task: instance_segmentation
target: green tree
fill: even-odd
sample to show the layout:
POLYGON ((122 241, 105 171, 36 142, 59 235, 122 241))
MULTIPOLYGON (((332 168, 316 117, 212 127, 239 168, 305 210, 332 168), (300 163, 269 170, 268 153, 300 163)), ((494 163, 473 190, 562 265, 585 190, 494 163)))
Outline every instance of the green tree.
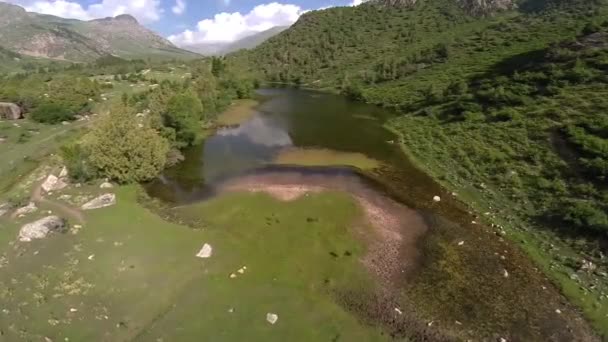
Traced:
POLYGON ((200 121, 203 115, 203 107, 199 98, 191 92, 186 92, 173 96, 169 101, 166 111, 163 116, 164 125, 175 131, 175 146, 179 148, 190 146, 195 142, 198 133, 200 129, 200 121))
POLYGON ((158 132, 146 125, 140 126, 137 122, 133 108, 120 105, 113 108, 110 115, 103 119, 85 140, 85 147, 91 164, 97 171, 99 176, 106 177, 120 183, 128 183, 146 181, 156 177, 165 166, 169 145, 167 141, 158 134, 158 132))

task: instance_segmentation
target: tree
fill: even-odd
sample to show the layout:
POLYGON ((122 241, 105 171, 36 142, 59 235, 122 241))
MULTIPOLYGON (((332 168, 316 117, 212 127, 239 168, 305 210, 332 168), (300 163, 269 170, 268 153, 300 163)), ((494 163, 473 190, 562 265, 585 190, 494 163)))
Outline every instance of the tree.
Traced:
POLYGON ((172 128, 175 132, 175 145, 179 148, 190 146, 195 142, 200 126, 200 121, 203 115, 203 107, 199 98, 191 92, 186 92, 173 96, 169 101, 166 112, 163 115, 163 120, 166 127, 172 128))
POLYGON ((147 125, 139 126, 133 109, 122 105, 113 108, 110 115, 103 119, 87 138, 84 143, 91 165, 96 169, 99 176, 106 177, 120 183, 128 183, 146 181, 156 177, 164 167, 169 146, 168 142, 153 129, 147 125))

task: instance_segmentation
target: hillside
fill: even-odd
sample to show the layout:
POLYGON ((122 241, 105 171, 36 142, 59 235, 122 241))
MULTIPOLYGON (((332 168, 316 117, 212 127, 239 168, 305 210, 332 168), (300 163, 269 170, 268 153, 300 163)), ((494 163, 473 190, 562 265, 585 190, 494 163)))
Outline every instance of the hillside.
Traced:
POLYGON ((189 52, 179 49, 170 42, 139 24, 136 19, 128 15, 121 15, 114 18, 107 18, 88 21, 61 18, 53 16, 27 12, 22 8, 18 6, 0 2, 0 46, 7 50, 26 56, 74 61, 89 61, 102 56, 110 54, 126 58, 191 58, 197 56, 189 52))
POLYGON ((580 305, 605 335, 605 305, 600 304, 606 289, 606 259, 608 235, 608 127, 608 3, 604 1, 553 0, 541 1, 455 1, 451 0, 385 1, 378 0, 353 8, 345 7, 307 13, 291 28, 253 50, 232 55, 230 61, 267 81, 291 84, 343 93, 353 99, 393 108, 398 114, 385 125, 398 134, 403 148, 421 168, 431 174, 482 216, 474 219, 494 226, 509 227, 507 234, 521 245, 558 284, 569 298, 580 305), (592 271, 581 270, 586 262, 591 262, 592 271))
POLYGON ((234 42, 228 43, 221 42, 217 43, 204 43, 184 46, 185 49, 194 52, 207 56, 217 56, 224 55, 244 49, 252 49, 256 47, 287 29, 289 27, 282 26, 278 26, 267 30, 244 37, 234 42))

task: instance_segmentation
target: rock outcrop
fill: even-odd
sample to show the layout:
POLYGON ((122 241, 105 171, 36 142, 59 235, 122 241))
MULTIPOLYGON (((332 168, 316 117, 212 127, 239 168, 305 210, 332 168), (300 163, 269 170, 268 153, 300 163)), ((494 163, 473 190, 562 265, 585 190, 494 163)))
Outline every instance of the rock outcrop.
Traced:
POLYGON ((32 213, 38 210, 38 209, 35 203, 31 202, 28 205, 20 208, 15 211, 15 216, 19 217, 22 216, 32 213))
POLYGON ((115 204, 116 202, 116 196, 113 194, 104 194, 84 204, 81 208, 84 210, 91 210, 103 208, 111 206, 115 204))
POLYGON ((46 192, 56 191, 61 190, 67 187, 67 183, 61 179, 51 174, 51 176, 50 174, 42 185, 42 189, 46 192))
POLYGON ((21 108, 17 105, 13 103, 10 103, 0 102, 0 119, 11 120, 18 120, 22 118, 22 112, 21 108))
POLYGON ((41 239, 45 237, 52 232, 61 232, 65 230, 66 226, 66 221, 56 216, 49 216, 39 220, 25 225, 20 229, 18 237, 20 241, 28 242, 34 239, 41 239))

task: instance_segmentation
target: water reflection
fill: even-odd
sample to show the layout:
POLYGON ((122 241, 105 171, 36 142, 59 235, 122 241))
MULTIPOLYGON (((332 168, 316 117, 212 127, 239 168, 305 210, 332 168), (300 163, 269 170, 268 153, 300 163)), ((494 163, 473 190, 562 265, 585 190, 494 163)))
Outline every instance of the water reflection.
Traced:
POLYGON ((292 146, 327 148, 347 152, 359 152, 380 160, 389 161, 397 154, 401 159, 401 154, 385 142, 394 138, 382 126, 382 118, 386 117, 386 111, 376 107, 348 101, 342 97, 299 90, 287 89, 263 89, 258 92, 260 103, 251 119, 237 127, 221 129, 202 144, 185 151, 186 161, 165 171, 161 177, 147 186, 148 192, 153 196, 172 202, 190 201, 205 192, 205 188, 223 179, 242 174, 267 165, 273 161, 281 149, 292 146), (370 120, 370 116, 379 120, 370 120))

